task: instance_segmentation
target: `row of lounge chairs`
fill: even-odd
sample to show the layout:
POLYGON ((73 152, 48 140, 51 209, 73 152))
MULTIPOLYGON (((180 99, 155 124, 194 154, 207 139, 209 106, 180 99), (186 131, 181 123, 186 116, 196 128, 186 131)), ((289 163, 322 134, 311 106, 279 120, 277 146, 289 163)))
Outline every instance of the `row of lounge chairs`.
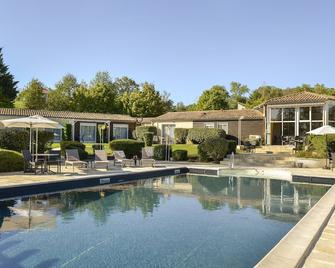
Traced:
MULTIPOLYGON (((131 159, 128 159, 123 151, 113 151, 114 160, 109 160, 107 154, 106 150, 95 150, 94 160, 90 160, 86 161, 80 160, 79 153, 77 149, 70 149, 66 150, 65 161, 65 167, 72 166, 73 172, 75 166, 81 167, 88 168, 90 163, 92 168, 104 168, 109 169, 112 162, 114 165, 121 165, 121 167, 133 166, 154 167, 155 161, 153 158, 153 151, 151 147, 146 147, 142 149, 142 158, 140 159, 135 158, 131 159)), ((57 165, 57 172, 61 172, 61 158, 60 156, 53 159, 44 160, 36 159, 34 161, 33 157, 28 150, 23 150, 22 153, 25 161, 25 165, 24 172, 32 171, 36 172, 40 167, 43 172, 48 169, 50 172, 50 165, 57 165)))

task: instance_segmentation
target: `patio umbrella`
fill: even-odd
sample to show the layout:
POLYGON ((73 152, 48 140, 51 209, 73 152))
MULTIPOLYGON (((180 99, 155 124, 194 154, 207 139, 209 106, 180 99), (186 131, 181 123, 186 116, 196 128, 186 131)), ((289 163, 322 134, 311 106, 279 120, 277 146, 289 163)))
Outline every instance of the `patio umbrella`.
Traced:
POLYGON ((30 136, 29 149, 31 153, 32 151, 32 129, 36 128, 36 154, 38 151, 38 129, 41 128, 50 128, 54 129, 63 128, 58 122, 50 120, 39 115, 33 115, 35 116, 31 116, 22 118, 9 119, 0 121, 0 126, 2 126, 8 128, 29 128, 30 132, 30 136))
MULTIPOLYGON (((330 125, 327 125, 320 127, 316 129, 312 130, 306 133, 308 134, 321 136, 325 136, 326 140, 327 154, 328 152, 328 148, 327 135, 335 134, 335 127, 329 126, 330 125)), ((327 166, 327 157, 326 159, 326 168, 327 166)))

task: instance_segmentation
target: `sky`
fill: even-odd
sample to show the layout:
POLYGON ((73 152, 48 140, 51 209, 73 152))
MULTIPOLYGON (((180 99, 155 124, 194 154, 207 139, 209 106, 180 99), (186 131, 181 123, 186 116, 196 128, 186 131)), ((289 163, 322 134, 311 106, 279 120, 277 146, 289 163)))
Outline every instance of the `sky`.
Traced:
POLYGON ((0 46, 3 50, 5 60, 22 89, 32 78, 38 78, 50 88, 67 73, 73 73, 79 81, 92 79, 97 71, 107 71, 114 77, 126 75, 138 82, 152 81, 158 90, 170 92, 173 101, 188 104, 196 101, 202 91, 216 84, 223 85, 228 88, 231 81, 237 81, 248 86, 252 90, 263 84, 285 87, 307 84, 323 83, 328 86, 335 87, 335 0, 201 0, 90 0, 24 0, 1 0, 0 46))

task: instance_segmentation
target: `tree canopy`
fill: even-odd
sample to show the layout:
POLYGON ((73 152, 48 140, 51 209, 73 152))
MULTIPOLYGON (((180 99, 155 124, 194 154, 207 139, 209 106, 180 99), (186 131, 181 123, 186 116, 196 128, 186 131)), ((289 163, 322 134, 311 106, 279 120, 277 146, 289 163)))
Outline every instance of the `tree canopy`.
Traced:
POLYGON ((229 95, 226 89, 222 86, 218 85, 214 85, 214 86, 207 90, 205 90, 199 98, 197 104, 197 110, 212 110, 227 109, 228 107, 229 95))
POLYGON ((47 102, 47 94, 46 92, 47 90, 45 86, 42 82, 37 79, 32 79, 27 85, 19 94, 16 99, 15 103, 15 107, 19 108, 34 109, 42 109, 46 108, 47 102))
POLYGON ((2 48, 0 48, 0 107, 13 107, 13 102, 15 99, 17 95, 17 84, 19 82, 14 80, 14 76, 9 72, 9 67, 4 62, 2 51, 2 48))

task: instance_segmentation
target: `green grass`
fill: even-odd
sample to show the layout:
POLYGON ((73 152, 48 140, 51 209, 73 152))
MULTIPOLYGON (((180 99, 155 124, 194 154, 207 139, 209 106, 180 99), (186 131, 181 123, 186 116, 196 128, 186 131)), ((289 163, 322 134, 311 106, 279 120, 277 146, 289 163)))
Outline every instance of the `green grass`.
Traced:
MULTIPOLYGON (((188 157, 193 159, 198 157, 198 148, 197 150, 198 145, 194 144, 173 144, 172 147, 172 151, 179 150, 186 150, 188 153, 188 157)), ((93 154, 93 150, 92 145, 97 144, 95 143, 84 143, 86 147, 85 146, 85 151, 89 154, 93 154)), ((108 143, 104 143, 104 148, 108 154, 112 154, 112 152, 110 148, 108 143)), ((54 148, 59 148, 61 144, 57 143, 53 143, 51 147, 54 148)))
MULTIPOLYGON (((92 145, 96 144, 98 143, 84 143, 85 145, 85 151, 89 154, 94 154, 93 151, 92 145)), ((108 143, 104 143, 104 145, 103 143, 104 149, 107 153, 108 154, 112 154, 112 152, 110 148, 109 149, 109 145, 108 143)), ((60 143, 52 143, 51 147, 54 148, 60 148, 60 143)))
POLYGON ((186 150, 188 153, 188 157, 191 158, 197 158, 198 156, 198 145, 194 144, 173 144, 172 147, 172 151, 179 150, 186 150))

